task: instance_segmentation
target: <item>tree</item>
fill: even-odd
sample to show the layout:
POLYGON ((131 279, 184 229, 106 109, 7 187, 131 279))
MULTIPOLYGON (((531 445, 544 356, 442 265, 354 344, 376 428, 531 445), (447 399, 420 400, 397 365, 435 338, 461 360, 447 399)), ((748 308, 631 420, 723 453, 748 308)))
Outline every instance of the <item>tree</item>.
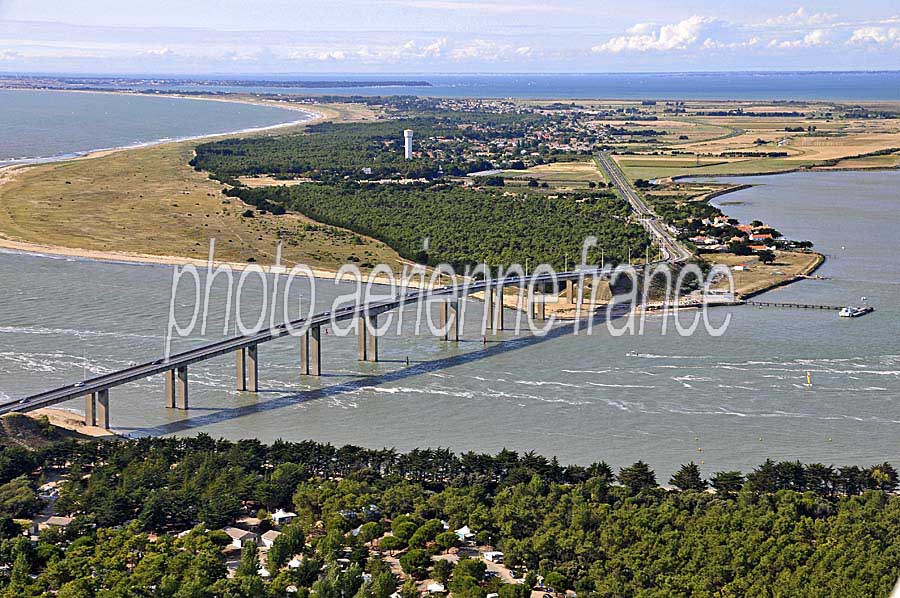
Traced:
POLYGON ((871 467, 869 470, 870 487, 878 489, 884 492, 893 492, 898 487, 898 473, 889 463, 885 463, 871 467))
POLYGON ((701 478, 699 467, 693 461, 688 464, 683 464, 679 470, 670 479, 670 484, 683 491, 691 490, 696 491, 704 491, 707 487, 707 482, 701 478))
POLYGON ((372 521, 374 522, 367 522, 361 526, 358 536, 358 540, 363 543, 368 543, 382 536, 384 533, 383 527, 380 523, 372 521))
POLYGON ((390 535, 392 536, 386 536, 380 539, 377 546, 382 550, 391 553, 401 550, 406 547, 406 543, 396 536, 390 535))
POLYGON ((259 575, 259 562, 258 549, 256 544, 252 542, 245 542, 242 547, 241 560, 236 572, 236 576, 244 576, 246 577, 259 575))
POLYGON ((625 486, 631 495, 635 495, 644 490, 651 489, 657 487, 657 483, 655 473, 651 470, 647 464, 642 461, 636 461, 632 466, 620 469, 618 477, 619 482, 625 486))
POLYGON ((459 538, 453 531, 447 531, 437 535, 435 539, 438 548, 445 552, 449 551, 450 549, 459 545, 459 538))
POLYGON ((766 249, 757 252, 757 256, 760 262, 765 264, 769 264, 775 261, 776 257, 775 253, 770 250, 766 249))
POLYGON ((451 562, 445 559, 440 559, 434 562, 432 577, 437 581, 445 585, 449 579, 453 569, 453 566, 451 562))
POLYGON ((285 527, 281 535, 276 538, 268 552, 267 557, 267 563, 269 571, 273 574, 283 567, 293 556, 303 550, 305 543, 305 537, 299 524, 292 524, 285 527))
POLYGON ((710 480, 711 485, 720 495, 729 496, 735 494, 740 491, 743 486, 744 480, 743 475, 738 471, 721 471, 714 474, 710 480))
POLYGON ((217 493, 208 499, 199 509, 199 516, 209 529, 220 528, 232 523, 236 519, 240 512, 240 502, 237 497, 230 493, 217 493))
POLYGON ((431 562, 431 557, 429 552, 423 549, 412 549, 399 558, 400 565, 406 574, 417 579, 423 579, 431 562))
POLYGON ((557 594, 562 593, 568 586, 568 582, 565 576, 557 571, 549 571, 544 577, 544 581, 545 585, 553 589, 553 592, 557 594))

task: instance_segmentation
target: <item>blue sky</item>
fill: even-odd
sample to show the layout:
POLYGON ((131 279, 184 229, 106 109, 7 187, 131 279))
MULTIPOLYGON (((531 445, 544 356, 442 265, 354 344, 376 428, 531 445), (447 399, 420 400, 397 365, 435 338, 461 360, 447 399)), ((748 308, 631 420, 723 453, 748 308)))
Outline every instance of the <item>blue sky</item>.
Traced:
POLYGON ((900 4, 878 0, 791 3, 747 0, 742 2, 627 0, 368 0, 295 1, 177 0, 0 0, 0 72, 19 72, 225 74, 479 72, 587 72, 840 69, 900 69, 900 4))

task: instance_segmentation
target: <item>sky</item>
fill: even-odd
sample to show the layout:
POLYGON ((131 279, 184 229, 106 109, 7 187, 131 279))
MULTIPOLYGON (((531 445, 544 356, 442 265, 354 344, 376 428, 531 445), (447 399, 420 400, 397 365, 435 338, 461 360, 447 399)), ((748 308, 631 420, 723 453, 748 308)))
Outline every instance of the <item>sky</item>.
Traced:
POLYGON ((251 2, 232 0, 0 0, 0 73, 183 74, 447 73, 660 72, 759 70, 900 70, 900 5, 894 0, 823 1, 799 3, 765 1, 563 0, 255 0, 251 2))

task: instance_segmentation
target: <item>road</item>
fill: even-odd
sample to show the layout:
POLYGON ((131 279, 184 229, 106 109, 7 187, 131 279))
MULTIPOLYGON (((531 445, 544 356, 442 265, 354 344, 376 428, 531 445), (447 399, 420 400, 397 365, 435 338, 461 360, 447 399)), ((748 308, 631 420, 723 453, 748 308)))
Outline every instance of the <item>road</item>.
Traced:
POLYGON ((660 246, 666 261, 673 263, 685 262, 692 257, 692 253, 679 242, 675 236, 650 208, 632 186, 616 163, 607 152, 602 152, 597 157, 598 163, 609 179, 629 203, 644 225, 660 246))

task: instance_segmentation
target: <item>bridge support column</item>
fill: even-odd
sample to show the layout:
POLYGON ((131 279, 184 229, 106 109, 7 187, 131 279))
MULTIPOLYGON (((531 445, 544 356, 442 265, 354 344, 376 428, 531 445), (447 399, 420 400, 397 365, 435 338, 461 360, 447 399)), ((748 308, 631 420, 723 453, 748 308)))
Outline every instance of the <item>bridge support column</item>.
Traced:
POLYGON ((310 328, 307 334, 308 341, 309 373, 314 376, 321 376, 321 326, 315 326, 310 328))
POLYGON ((243 391, 247 390, 246 363, 246 348, 242 348, 235 351, 236 363, 236 391, 243 391))
POLYGON ((310 366, 309 354, 310 344, 309 339, 310 335, 308 329, 300 338, 300 370, 301 375, 310 375, 310 366))
POLYGON ((368 335, 366 319, 363 317, 359 317, 357 323, 358 331, 357 329, 358 347, 358 361, 368 361, 367 348, 367 333, 368 335))
POLYGON ((569 279, 565 281, 566 283, 565 291, 566 299, 567 304, 574 304, 575 295, 574 290, 574 285, 573 280, 569 279))
POLYGON ((365 323, 368 327, 367 336, 368 343, 367 344, 367 359, 371 362, 378 362, 378 336, 376 332, 377 327, 378 316, 374 314, 367 314, 365 323))
POLYGON ((496 323, 496 330, 504 331, 504 288, 502 285, 497 287, 495 315, 496 323))
POLYGON ((91 393, 86 395, 85 396, 85 425, 93 427, 97 425, 97 412, 96 393, 91 393))
POLYGON ((175 370, 168 370, 164 373, 165 379, 165 400, 167 408, 176 408, 176 393, 175 374, 175 370))
POLYGON ((258 345, 250 345, 247 349, 247 372, 248 386, 247 390, 251 392, 258 392, 258 345))
POLYGON ((459 308, 458 300, 453 300, 440 303, 439 308, 439 326, 443 331, 442 340, 455 342, 459 340, 458 316, 459 308))
POLYGON ((485 289, 485 328, 489 329, 492 333, 496 330, 495 326, 494 313, 495 305, 494 288, 491 286, 485 289))
POLYGON ((188 370, 187 366, 182 366, 177 368, 176 374, 177 378, 177 386, 176 408, 183 410, 187 410, 189 407, 188 392, 188 370))
POLYGON ((109 405, 109 389, 98 391, 96 396, 97 400, 97 425, 98 425, 105 430, 110 430, 109 405))

